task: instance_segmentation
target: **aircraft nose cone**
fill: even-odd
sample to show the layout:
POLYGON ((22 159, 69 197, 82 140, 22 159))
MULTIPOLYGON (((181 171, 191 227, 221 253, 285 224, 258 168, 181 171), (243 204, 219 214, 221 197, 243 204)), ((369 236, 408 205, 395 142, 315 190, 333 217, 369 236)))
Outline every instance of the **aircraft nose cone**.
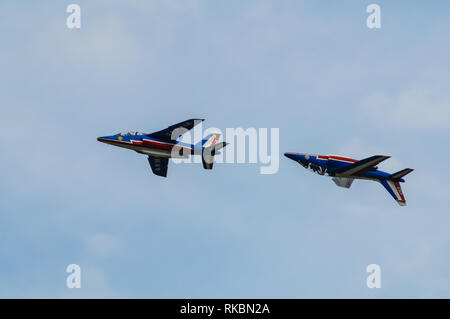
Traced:
POLYGON ((299 153, 284 153, 285 156, 303 165, 304 166, 308 164, 309 162, 309 158, 310 158, 309 154, 299 153))
POLYGON ((102 136, 104 137, 99 137, 98 136, 97 141, 101 142, 105 142, 106 141, 111 140, 111 137, 107 136, 102 136))
POLYGON ((285 156, 291 159, 295 159, 295 158, 294 154, 286 152, 287 153, 284 153, 285 156))
POLYGON ((308 154, 298 153, 292 153, 288 152, 283 154, 289 158, 297 161, 300 160, 307 160, 309 159, 309 155, 308 154))

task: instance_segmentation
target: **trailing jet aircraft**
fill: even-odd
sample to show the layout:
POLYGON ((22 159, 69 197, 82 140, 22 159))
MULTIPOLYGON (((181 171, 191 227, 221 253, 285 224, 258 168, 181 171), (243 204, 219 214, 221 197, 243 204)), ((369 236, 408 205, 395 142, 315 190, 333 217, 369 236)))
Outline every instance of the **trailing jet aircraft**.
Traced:
POLYGON ((209 135, 194 145, 181 142, 177 140, 180 136, 203 121, 205 119, 190 119, 185 121, 175 124, 163 130, 152 133, 144 133, 136 132, 120 133, 110 136, 106 136, 97 138, 98 141, 116 146, 133 150, 137 152, 148 156, 148 161, 154 174, 160 176, 167 177, 168 163, 169 158, 187 158, 191 155, 202 155, 203 168, 212 170, 214 158, 218 151, 227 145, 225 142, 217 143, 220 137, 220 133, 214 133, 209 135))
POLYGON ((398 203, 401 206, 406 206, 406 201, 399 183, 404 181, 403 177, 414 170, 409 167, 393 174, 391 174, 378 170, 377 164, 391 157, 389 156, 376 155, 362 160, 357 160, 345 157, 333 155, 318 155, 299 153, 284 153, 285 156, 297 162, 306 168, 311 169, 320 175, 326 175, 331 176, 336 185, 340 187, 350 188, 354 179, 361 179, 372 180, 380 182, 398 203))

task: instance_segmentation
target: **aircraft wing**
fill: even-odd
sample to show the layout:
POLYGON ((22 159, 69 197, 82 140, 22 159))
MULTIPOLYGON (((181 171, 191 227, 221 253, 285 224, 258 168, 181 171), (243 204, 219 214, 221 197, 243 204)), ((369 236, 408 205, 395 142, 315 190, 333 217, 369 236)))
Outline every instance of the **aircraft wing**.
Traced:
POLYGON ((190 130, 195 126, 201 123, 205 119, 191 119, 172 125, 167 128, 147 135, 148 136, 152 138, 155 138, 162 141, 174 141, 179 138, 182 134, 189 130, 190 130), (180 129, 180 131, 174 133, 178 133, 174 136, 172 136, 172 135, 176 129, 180 129))
POLYGON ((371 169, 379 163, 391 157, 390 156, 376 155, 356 162, 347 166, 343 167, 340 168, 334 171, 334 172, 340 176, 349 176, 359 174, 363 172, 371 169))
POLYGON ((151 167, 153 173, 158 176, 167 177, 168 163, 169 159, 165 157, 162 157, 148 156, 148 161, 151 167))

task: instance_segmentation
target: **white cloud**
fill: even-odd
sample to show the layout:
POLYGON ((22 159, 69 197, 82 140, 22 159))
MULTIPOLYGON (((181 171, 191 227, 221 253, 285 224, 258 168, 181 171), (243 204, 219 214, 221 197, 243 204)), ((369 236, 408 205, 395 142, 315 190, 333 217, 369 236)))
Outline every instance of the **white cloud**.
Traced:
MULTIPOLYGON (((128 71, 145 58, 146 63, 153 61, 153 50, 144 50, 142 45, 135 33, 132 25, 125 15, 121 12, 102 11, 94 6, 81 5, 81 29, 69 29, 61 18, 50 16, 42 26, 33 33, 26 43, 27 49, 34 52, 34 57, 43 63, 50 62, 47 66, 52 72, 52 63, 63 63, 66 68, 61 70, 61 78, 66 77, 80 71, 69 68, 71 65, 86 66, 91 71, 128 71)), ((60 65, 56 66, 61 69, 60 65)))
POLYGON ((167 0, 163 1, 141 0, 133 0, 128 2, 130 6, 141 10, 154 11, 162 9, 175 10, 179 11, 182 10, 196 9, 201 5, 202 1, 200 0, 167 0))
POLYGON ((81 265, 81 288, 78 289, 76 288, 73 289, 65 288, 60 292, 60 298, 123 298, 124 296, 113 288, 106 272, 102 269, 98 267, 94 266, 87 266, 81 265))
MULTIPOLYGON (((140 56, 142 51, 137 40, 132 33, 128 31, 123 23, 116 17, 106 17, 90 26, 84 28, 89 28, 88 32, 81 34, 73 34, 74 30, 64 30, 66 34, 59 34, 65 39, 61 39, 61 47, 62 53, 67 57, 89 62, 103 69, 123 67, 125 69, 140 60, 140 56)), ((151 52, 147 52, 146 59, 151 61, 151 52)))
POLYGON ((98 233, 89 237, 86 242, 89 252, 94 255, 100 257, 105 257, 113 255, 117 253, 121 250, 122 246, 121 240, 114 236, 108 234, 102 233, 98 233))
POLYGON ((260 2, 248 4, 244 10, 244 12, 245 16, 249 18, 262 19, 266 18, 270 12, 272 8, 272 3, 270 2, 264 2, 260 1, 260 2))
POLYGON ((369 96, 363 101, 364 116, 369 119, 374 116, 378 120, 385 121, 394 127, 415 128, 448 128, 450 124, 450 97, 446 96, 440 96, 428 89, 420 87, 413 87, 402 92, 396 96, 392 96, 382 93, 376 93, 369 96))
POLYGON ((412 183, 410 187, 412 192, 413 191, 420 197, 422 201, 448 202, 448 195, 450 192, 450 186, 447 177, 433 172, 428 168, 422 170, 417 170, 415 173, 414 171, 416 183, 412 183))

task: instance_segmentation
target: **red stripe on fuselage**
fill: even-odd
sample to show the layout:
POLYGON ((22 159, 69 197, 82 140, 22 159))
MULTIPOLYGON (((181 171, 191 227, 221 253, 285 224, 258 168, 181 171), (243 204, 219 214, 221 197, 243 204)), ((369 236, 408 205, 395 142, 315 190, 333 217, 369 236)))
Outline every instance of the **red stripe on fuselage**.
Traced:
POLYGON ((316 156, 317 159, 324 160, 328 160, 328 159, 340 161, 349 162, 353 163, 358 161, 358 160, 346 157, 333 155, 318 155, 305 153, 301 153, 289 152, 290 153, 285 153, 288 154, 303 155, 316 156))
POLYGON ((171 150, 173 148, 174 144, 173 144, 162 142, 152 140, 144 139, 142 141, 145 146, 150 146, 156 148, 167 150, 171 150))
POLYGON ((357 160, 355 159, 339 156, 334 156, 332 155, 327 157, 329 158, 327 159, 331 159, 340 161, 353 162, 357 162, 357 160))

